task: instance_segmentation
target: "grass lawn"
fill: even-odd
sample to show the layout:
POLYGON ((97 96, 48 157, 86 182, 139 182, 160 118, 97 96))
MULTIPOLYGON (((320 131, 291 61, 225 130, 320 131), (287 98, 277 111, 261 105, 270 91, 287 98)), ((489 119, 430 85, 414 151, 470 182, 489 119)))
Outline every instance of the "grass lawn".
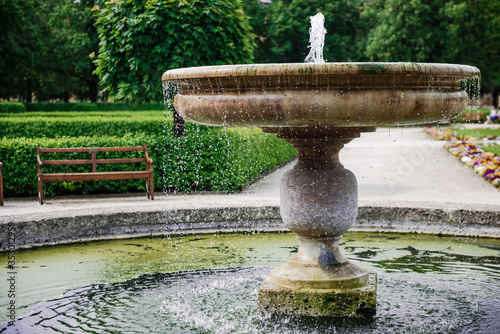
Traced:
MULTIPOLYGON (((500 137, 500 127, 499 128, 495 128, 473 129, 453 129, 452 132, 456 133, 457 136, 461 136, 464 135, 482 138, 486 136, 491 136, 500 137)), ((488 145, 486 146, 481 146, 482 149, 500 156, 500 145, 488 145)))
POLYGON ((491 145, 487 146, 482 146, 481 148, 486 151, 496 154, 498 156, 500 156, 500 145, 491 145))
POLYGON ((496 136, 500 136, 500 127, 499 128, 495 128, 473 129, 454 129, 456 128, 449 129, 458 136, 466 135, 475 137, 496 136))

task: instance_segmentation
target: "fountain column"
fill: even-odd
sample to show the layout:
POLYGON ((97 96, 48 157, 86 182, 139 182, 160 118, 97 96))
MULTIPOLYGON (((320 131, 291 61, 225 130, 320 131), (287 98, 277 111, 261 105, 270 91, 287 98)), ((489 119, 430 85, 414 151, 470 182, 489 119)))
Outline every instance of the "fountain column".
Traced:
POLYGON ((374 127, 346 127, 342 128, 324 127, 306 128, 283 128, 265 129, 266 132, 276 132, 278 136, 291 143, 299 151, 299 158, 294 168, 283 176, 281 188, 281 215, 287 227, 296 234, 299 241, 299 252, 285 264, 273 270, 260 288, 258 296, 258 306, 260 311, 279 315, 341 317, 364 317, 374 315, 376 308, 376 274, 368 272, 349 261, 339 250, 339 239, 353 224, 357 215, 357 182, 354 174, 340 163, 338 155, 344 144, 359 136, 362 131, 375 131, 374 127))

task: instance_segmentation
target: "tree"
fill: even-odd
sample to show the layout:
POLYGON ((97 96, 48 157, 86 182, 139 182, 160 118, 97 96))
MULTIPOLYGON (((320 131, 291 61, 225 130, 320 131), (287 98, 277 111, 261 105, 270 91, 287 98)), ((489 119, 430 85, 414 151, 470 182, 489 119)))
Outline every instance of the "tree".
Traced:
POLYGON ((191 66, 250 63, 255 45, 251 37, 250 27, 238 0, 124 0, 110 2, 106 8, 101 10, 97 22, 97 27, 100 40, 100 48, 97 63, 97 71, 105 91, 109 93, 110 98, 132 102, 149 102, 162 100, 161 74, 168 69, 191 66))
POLYGON ((46 46, 43 42, 43 37, 46 36, 47 28, 40 15, 43 9, 40 3, 36 0, 0 0, 0 97, 4 98, 8 98, 12 96, 25 95, 27 100, 31 101, 31 92, 33 88, 33 78, 39 74, 39 66, 41 57, 46 51, 46 46))
POLYGON ((440 44, 446 34, 446 30, 440 30, 441 17, 440 10, 446 0, 414 0, 410 1, 392 0, 377 0, 374 5, 369 6, 363 14, 366 19, 370 20, 371 15, 379 24, 368 33, 368 40, 366 48, 366 54, 371 60, 386 61, 405 61, 426 62, 432 59, 438 63, 443 58, 444 52, 440 44))
POLYGON ((245 7, 248 15, 252 17, 250 21, 257 36, 257 41, 259 48, 256 52, 256 61, 268 63, 273 62, 303 62, 308 53, 310 21, 310 17, 320 12, 325 16, 325 27, 327 31, 324 49, 324 57, 326 61, 359 61, 364 60, 363 49, 359 47, 359 41, 364 35, 364 23, 360 21, 360 14, 362 7, 362 1, 356 0, 339 0, 335 1, 327 0, 277 0, 268 5, 259 4, 257 0, 246 2, 245 7))
POLYGON ((0 36, 0 96, 6 98, 13 96, 26 96, 26 101, 31 102, 33 92, 39 100, 62 98, 68 101, 70 94, 82 98, 88 98, 92 101, 97 101, 97 92, 98 76, 91 74, 95 69, 95 65, 89 55, 96 54, 98 50, 98 43, 97 32, 94 25, 95 17, 91 9, 105 1, 102 0, 0 0, 0 27, 2 32, 0 36))
POLYGON ((482 92, 492 92, 494 97, 494 104, 497 105, 500 88, 500 41, 500 2, 497 0, 482 0, 470 1, 462 0, 460 1, 448 1, 442 10, 449 23, 447 39, 444 46, 453 62, 477 66, 481 71, 481 86, 482 92))
POLYGON ((469 64, 476 66, 482 71, 482 92, 496 92, 497 97, 500 86, 500 33, 500 2, 496 0, 414 0, 410 1, 396 0, 375 0, 364 12, 362 18, 378 24, 369 32, 366 48, 366 54, 372 61, 403 61, 469 64))
POLYGON ((271 11, 269 10, 273 7, 263 3, 258 0, 243 0, 242 4, 244 12, 248 17, 250 26, 252 27, 254 39, 256 46, 254 53, 254 61, 257 63, 270 63, 268 54, 271 46, 270 41, 267 37, 270 21, 271 23, 271 11))
POLYGON ((99 5, 104 5, 104 1, 94 0, 52 0, 51 12, 47 19, 51 32, 47 42, 50 46, 44 64, 46 72, 50 74, 53 79, 49 89, 42 93, 45 98, 63 97, 66 101, 71 94, 83 99, 88 98, 92 102, 97 102, 99 76, 93 73, 96 67, 93 58, 97 55, 99 44, 95 23, 96 17, 95 12, 99 9, 99 5))

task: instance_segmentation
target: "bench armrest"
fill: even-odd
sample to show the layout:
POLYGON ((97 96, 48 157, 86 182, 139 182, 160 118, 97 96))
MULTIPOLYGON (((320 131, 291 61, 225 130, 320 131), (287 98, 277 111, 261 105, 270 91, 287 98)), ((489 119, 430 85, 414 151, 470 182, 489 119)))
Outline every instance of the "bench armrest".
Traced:
POLYGON ((144 145, 145 158, 148 163, 152 165, 153 164, 153 160, 149 157, 147 145, 144 145))

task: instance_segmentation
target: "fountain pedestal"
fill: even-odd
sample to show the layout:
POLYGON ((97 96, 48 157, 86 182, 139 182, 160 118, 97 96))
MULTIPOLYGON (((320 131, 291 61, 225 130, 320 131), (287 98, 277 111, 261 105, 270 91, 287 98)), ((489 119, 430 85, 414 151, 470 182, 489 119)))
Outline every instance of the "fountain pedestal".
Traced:
POLYGON ((357 182, 353 173, 343 167, 338 158, 339 151, 346 143, 359 136, 360 132, 376 130, 370 127, 336 128, 326 127, 322 128, 295 128, 265 129, 266 132, 277 132, 278 136, 290 142, 299 151, 299 158, 294 168, 283 176, 281 188, 281 215, 287 227, 296 234, 299 241, 299 252, 285 264, 273 270, 259 290, 258 305, 260 311, 268 313, 284 315, 342 317, 369 316, 375 314, 376 304, 376 275, 358 267, 341 254, 338 247, 339 239, 353 224, 357 215, 357 182))

